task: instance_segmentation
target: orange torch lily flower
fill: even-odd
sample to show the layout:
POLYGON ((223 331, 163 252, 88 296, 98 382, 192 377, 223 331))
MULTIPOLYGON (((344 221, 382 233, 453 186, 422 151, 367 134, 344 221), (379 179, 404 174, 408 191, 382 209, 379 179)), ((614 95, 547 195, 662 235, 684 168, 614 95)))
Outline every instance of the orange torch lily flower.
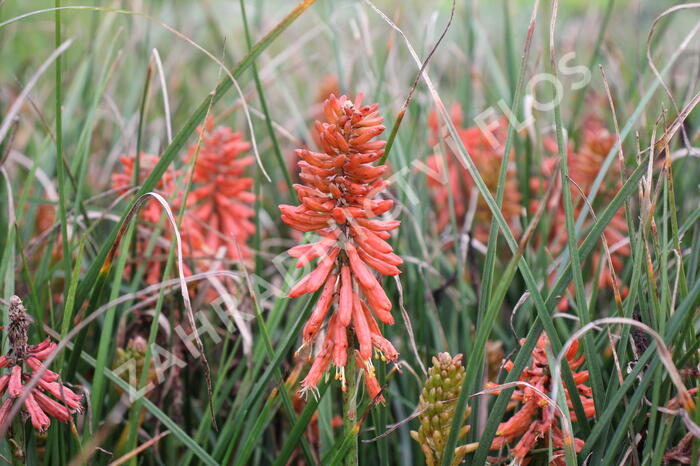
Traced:
MULTIPOLYGON (((187 224, 187 232, 199 246, 198 255, 213 257, 221 247, 226 247, 226 257, 233 260, 250 258, 251 253, 247 245, 248 238, 255 232, 255 225, 249 220, 256 214, 251 206, 255 200, 254 194, 250 191, 254 182, 253 178, 242 176, 247 167, 255 162, 252 156, 238 157, 244 152, 249 151, 250 145, 241 134, 227 127, 214 127, 213 118, 209 116, 204 125, 198 128, 202 138, 193 176, 194 189, 189 193, 187 204, 187 214, 184 220, 187 224)), ((197 143, 190 147, 186 161, 191 161, 197 149, 197 143)))
MULTIPOLYGON (((546 400, 530 387, 524 387, 513 392, 509 406, 510 410, 520 406, 508 420, 499 424, 496 434, 491 446, 491 450, 499 450, 506 446, 516 442, 510 449, 511 456, 519 464, 527 464, 531 452, 536 449, 541 441, 547 446, 550 438, 555 452, 554 464, 565 465, 563 455, 564 441, 572 441, 571 437, 565 438, 556 418, 558 411, 553 415, 546 400)), ((551 372, 546 352, 550 340, 542 333, 533 352, 531 365, 523 370, 520 379, 544 393, 550 392, 552 388, 551 372)), ((591 389, 584 384, 588 379, 588 371, 574 371, 583 365, 586 359, 583 355, 576 357, 579 346, 578 341, 574 341, 567 352, 566 361, 572 371, 574 380, 587 418, 595 417, 595 409, 591 389)), ((574 448, 578 452, 583 448, 584 442, 574 437, 574 448)), ((513 368, 513 361, 505 361, 504 367, 508 372, 513 368)), ((570 395, 566 390, 568 409, 574 409, 570 395)), ((571 421, 577 421, 576 415, 572 410, 571 421)), ((497 384, 487 384, 489 388, 497 384)))
MULTIPOLYGON (((251 206, 256 197, 249 190, 253 184, 253 178, 243 176, 245 169, 255 161, 252 156, 238 157, 250 148, 250 144, 243 140, 242 135, 226 127, 214 127, 213 120, 210 116, 198 129, 201 139, 200 144, 194 143, 190 148, 185 160, 192 161, 196 151, 199 151, 193 175, 193 189, 189 194, 181 225, 183 254, 190 259, 185 265, 185 275, 192 275, 188 263, 203 264, 197 269, 210 270, 209 263, 214 259, 221 248, 225 248, 224 259, 235 260, 251 258, 251 252, 247 244, 249 237, 256 231, 251 219, 255 213, 251 206)), ((170 170, 156 185, 156 191, 174 203, 173 210, 177 210, 183 203, 183 190, 177 191, 175 181, 182 172, 170 170)), ((112 187, 124 194, 131 185, 135 161, 135 156, 120 157, 124 172, 112 176, 112 187)), ((156 246, 151 255, 161 259, 149 259, 146 280, 150 285, 161 281, 161 266, 167 256, 167 247, 161 244, 156 246)), ((157 224, 162 214, 162 208, 156 201, 150 200, 140 213, 140 218, 151 225, 157 224)), ((140 161, 140 180, 145 179, 159 160, 156 155, 142 154, 140 161)), ((149 238, 139 238, 138 249, 145 253, 149 238)), ((167 226, 163 233, 167 245, 173 236, 167 226)))
MULTIPOLYGON (((450 221, 450 210, 443 207, 448 205, 450 193, 452 197, 458 228, 462 225, 471 203, 475 202, 473 225, 474 237, 482 242, 487 241, 492 214, 486 202, 480 195, 470 174, 453 153, 448 144, 445 144, 446 155, 435 154, 428 159, 427 164, 432 172, 427 178, 427 184, 431 188, 434 204, 443 208, 437 209, 437 223, 438 231, 443 231, 450 221)), ((505 141, 507 133, 507 123, 505 119, 499 120, 497 126, 486 128, 477 127, 461 128, 462 115, 460 106, 455 104, 452 108, 452 119, 460 139, 469 153, 491 194, 495 196, 498 182, 500 168, 504 159, 505 141)), ((522 211, 521 200, 513 167, 508 167, 502 208, 503 215, 512 227, 516 227, 518 218, 522 211)), ((438 126, 438 116, 433 111, 428 122, 431 129, 431 144, 438 145, 441 135, 438 126)), ((505 159, 506 163, 510 163, 511 153, 505 159)))
POLYGON ((393 207, 393 200, 375 198, 387 185, 381 177, 386 171, 386 166, 372 164, 384 154, 385 141, 374 139, 384 131, 377 105, 363 106, 361 94, 353 102, 345 96, 337 98, 332 94, 323 105, 324 122, 317 121, 315 125, 316 139, 323 152, 298 149, 301 184, 293 185, 301 205, 279 205, 283 221, 296 230, 317 233, 320 238, 314 243, 296 246, 289 250, 289 254, 298 259, 297 267, 304 267, 316 260, 316 266, 289 291, 290 298, 321 290, 318 301, 303 331, 303 345, 311 344, 317 337, 324 323, 328 319, 324 340, 307 376, 302 382, 302 392, 313 391, 331 363, 336 369, 336 377, 345 389, 345 366, 349 357, 355 357, 363 373, 367 388, 373 399, 381 400, 381 389, 375 377, 372 362, 373 348, 384 360, 397 361, 398 353, 390 342, 382 336, 376 318, 386 324, 393 324, 392 305, 376 275, 397 275, 402 262, 387 241, 401 222, 377 218, 393 207), (347 340, 353 336, 357 343, 347 340), (352 346, 353 354, 347 354, 352 346))
MULTIPOLYGON (((572 145, 566 149, 570 177, 573 182, 569 187, 575 205, 574 214, 577 219, 585 205, 581 194, 588 196, 602 164, 615 142, 616 136, 611 134, 599 120, 589 117, 584 123, 580 147, 575 151, 572 145)), ((554 194, 548 201, 547 211, 552 215, 551 226, 547 237, 537 239, 546 242, 547 248, 553 257, 558 256, 567 243, 567 235, 560 178, 556 177, 554 194)), ((628 237, 628 228, 623 207, 616 212, 602 233, 610 248, 612 265, 615 271, 620 272, 624 267, 623 259, 631 254, 628 237)), ((610 201, 621 187, 618 163, 613 163, 596 197, 602 201, 602 205, 610 201)), ((557 165, 558 155, 553 155, 543 160, 541 177, 535 177, 529 182, 533 192, 545 191, 548 185, 540 179, 549 179, 557 165)), ((611 287, 615 285, 612 272, 605 260, 598 284, 600 288, 611 287)), ((592 253, 590 264, 593 271, 597 270, 604 257, 598 249, 592 253)), ((545 148, 553 154, 558 154, 557 143, 550 139, 545 141, 545 148)), ((567 310, 569 305, 565 296, 559 303, 559 310, 567 310)), ((583 232, 594 222, 589 214, 582 230, 583 232)), ((534 212, 538 207, 540 201, 533 201, 529 209, 534 212)), ((628 291, 625 287, 621 287, 620 291, 623 298, 628 291)), ((550 281, 555 280, 556 272, 550 276, 550 281)), ((568 290, 573 294, 573 283, 568 290)))
MULTIPOLYGON (((169 243, 171 238, 170 229, 166 226, 163 233, 165 242, 157 242, 147 260, 145 281, 149 284, 155 284, 161 281, 163 263, 167 255, 167 249, 165 245, 169 243)), ((120 194, 128 193, 128 188, 133 187, 133 172, 135 168, 136 160, 135 155, 119 157, 124 172, 112 174, 112 187, 120 194)), ((151 227, 157 226, 163 213, 161 204, 154 199, 149 199, 139 212, 139 218, 151 227)), ((169 170, 156 184, 154 191, 168 199, 174 195, 176 187, 175 180, 181 174, 177 171, 169 170)), ((139 180, 143 181, 151 172, 160 159, 157 155, 141 153, 139 164, 139 180)), ((137 249, 139 257, 146 256, 151 235, 146 236, 139 234, 137 238, 137 249)), ((183 241, 183 251, 187 254, 190 241, 183 241)), ((191 272, 185 263, 185 271, 188 276, 191 272)), ((126 270, 130 271, 131 267, 126 270)))

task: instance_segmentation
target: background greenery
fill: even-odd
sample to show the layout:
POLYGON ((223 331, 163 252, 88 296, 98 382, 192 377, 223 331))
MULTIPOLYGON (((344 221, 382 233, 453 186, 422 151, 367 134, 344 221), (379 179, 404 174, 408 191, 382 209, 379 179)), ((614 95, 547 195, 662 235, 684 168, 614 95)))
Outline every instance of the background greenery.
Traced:
MULTIPOLYGON (((41 74, 19 110, 17 128, 1 141, 5 176, 0 184, 0 284, 3 298, 19 294, 35 320, 33 342, 49 333, 64 335, 104 304, 144 288, 141 276, 120 273, 136 251, 126 240, 109 273, 99 273, 108 249, 114 244, 118 223, 136 197, 115 204, 116 194, 107 192, 120 155, 143 151, 162 155, 163 164, 144 181, 139 193, 149 192, 169 162, 179 168, 217 88, 211 111, 217 121, 255 138, 270 182, 254 169, 259 193, 254 271, 257 308, 238 265, 229 286, 238 293, 254 339, 248 354, 239 333, 222 331, 220 344, 203 337, 213 380, 212 398, 218 431, 210 420, 203 362, 180 353, 191 365, 168 373, 165 385, 135 404, 120 402, 119 378, 110 371, 127 339, 139 335, 177 352, 173 328, 186 319, 180 294, 172 287, 142 308, 133 298, 107 310, 75 336, 57 363, 64 379, 84 386, 91 404, 74 432, 55 422, 46 436, 30 436, 28 452, 30 464, 76 461, 105 464, 156 438, 134 461, 144 464, 284 463, 288 457, 327 464, 343 458, 353 436, 331 426, 333 417, 342 414, 337 383, 322 387, 320 403, 313 400, 295 414, 289 402, 298 386, 293 379, 283 385, 299 362, 293 356, 310 303, 267 295, 268 283, 285 290, 284 278, 294 263, 283 251, 295 242, 275 206, 296 201, 285 187, 285 173, 293 169, 293 149, 308 142, 324 78, 338 76, 341 93, 364 93, 368 102, 378 102, 390 130, 418 71, 403 38, 364 1, 320 0, 296 17, 287 17, 297 2, 264 0, 245 3, 250 43, 247 38, 239 1, 69 2, 94 8, 39 12, 54 7, 53 2, 0 2, 0 112, 3 116, 58 45, 72 38, 69 48, 41 74), (37 246, 37 222, 46 219, 46 205, 54 206, 56 228, 45 240, 52 247, 37 246), (174 138, 169 141, 160 80, 152 49, 161 56, 174 138), (243 91, 255 131, 251 135, 240 96, 215 59, 229 68, 243 91), (313 438, 299 442, 308 423, 318 427, 318 452, 313 438), (274 138, 269 134, 266 117, 273 122, 274 138)), ((620 278, 631 290, 618 309, 610 292, 590 285, 597 282, 586 269, 563 269, 558 288, 547 280, 551 258, 534 242, 514 258, 512 237, 489 242, 486 254, 471 248, 465 262, 454 260, 461 247, 453 235, 436 233, 433 206, 424 175, 410 164, 432 155, 427 120, 435 101, 421 80, 387 161, 399 176, 390 190, 404 208, 394 247, 405 261, 400 278, 418 352, 412 350, 394 281, 385 279, 398 323, 384 331, 401 352, 402 371, 377 365, 388 403, 370 410, 359 433, 360 464, 420 464, 424 459, 409 434, 418 421, 407 421, 417 405, 424 378, 419 367, 439 351, 462 352, 468 365, 463 401, 483 386, 483 341, 502 340, 505 352, 522 368, 544 323, 555 350, 585 321, 612 316, 634 317, 655 329, 671 349, 676 367, 697 367, 700 247, 697 157, 677 157, 670 178, 655 163, 651 183, 657 195, 653 230, 637 190, 647 166, 640 167, 655 131, 657 141, 677 114, 646 60, 646 42, 652 22, 674 1, 562 1, 554 33, 557 56, 574 50, 576 63, 590 67, 592 83, 579 92, 566 87, 558 118, 553 111, 537 114, 537 134, 564 134, 577 143, 582 116, 593 110, 614 130, 599 65, 606 71, 623 134, 627 184, 611 204, 593 203, 598 220, 581 233, 580 262, 593 250, 603 253, 599 235, 614 212, 628 204, 632 253, 620 278), (570 281, 580 277, 587 293, 570 313, 580 320, 554 318, 556 301, 570 281), (513 308, 526 291, 532 293, 513 318, 515 336, 529 339, 521 349, 509 326, 513 308), (682 252, 683 266, 678 275, 676 248, 682 252)), ((520 62, 534 2, 500 0, 492 2, 457 2, 453 21, 427 69, 444 104, 461 103, 467 126, 475 115, 503 99, 511 109, 520 82, 548 69, 550 1, 539 2, 530 52, 520 62)), ((619 382, 606 331, 592 332, 585 341, 594 390, 601 406, 596 421, 574 423, 576 435, 585 440, 591 464, 618 464, 623 460, 656 465, 687 431, 680 419, 657 411, 677 394, 652 344, 638 363, 629 349, 630 327, 613 326, 624 383, 619 382)), ((695 36, 680 55, 673 54, 697 23, 698 12, 688 8, 660 20, 651 41, 654 60, 680 109, 696 94, 699 60, 695 36)), ((376 6, 397 24, 423 60, 449 21, 451 2, 378 1, 376 6)), ((502 415, 506 397, 468 398, 472 410, 470 439, 487 446, 502 415)), ((521 189, 536 171, 538 142, 518 132, 512 142, 521 189)), ((685 122, 691 145, 696 143, 697 112, 692 111, 685 122)), ((482 448, 466 462, 481 465, 487 451, 482 448)), ((361 415, 369 400, 362 395, 358 401, 361 415)), ((672 152, 683 147, 677 136, 671 143, 672 152)), ((0 450, 9 459, 6 440, 0 450)), ((525 188, 523 206, 531 200, 525 188)))

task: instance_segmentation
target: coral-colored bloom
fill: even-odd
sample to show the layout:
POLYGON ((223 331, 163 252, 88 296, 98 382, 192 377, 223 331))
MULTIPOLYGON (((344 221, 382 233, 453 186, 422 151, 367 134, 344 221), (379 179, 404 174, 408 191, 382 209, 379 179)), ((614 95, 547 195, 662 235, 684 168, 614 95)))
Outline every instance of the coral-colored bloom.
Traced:
MULTIPOLYGON (((112 174, 112 188, 116 190, 120 194, 124 194, 133 186, 133 173, 136 163, 136 159, 135 155, 123 155, 119 159, 123 167, 123 172, 112 174)), ((164 175, 156 184, 154 191, 164 196, 166 199, 172 195, 175 187, 174 182, 179 173, 169 170, 164 175)), ((148 177, 160 159, 157 155, 142 153, 139 162, 139 175, 138 182, 141 183, 148 177)), ((161 217, 162 209, 159 203, 153 199, 149 199, 144 207, 140 210, 140 216, 144 221, 156 224, 161 217)))
POLYGON ((393 207, 393 200, 374 199, 386 186, 381 177, 387 166, 371 165, 384 154, 385 141, 373 139, 383 132, 382 118, 377 111, 378 105, 362 106, 362 96, 358 95, 354 102, 343 96, 337 99, 333 94, 326 102, 324 108, 325 122, 316 121, 315 128, 322 153, 298 149, 300 176, 305 185, 294 185, 301 205, 280 205, 283 222, 300 231, 317 233, 320 237, 317 242, 293 247, 288 252, 298 259, 297 268, 318 260, 315 268, 298 282, 288 293, 291 298, 322 289, 317 304, 303 331, 303 345, 312 343, 316 338, 331 308, 335 308, 329 319, 323 344, 302 384, 302 391, 314 390, 321 377, 332 363, 336 368, 336 376, 345 388, 345 367, 348 357, 348 328, 352 329, 358 344, 357 359, 371 396, 380 400, 380 387, 375 377, 372 362, 372 347, 385 359, 394 361, 399 357, 392 344, 382 336, 375 318, 386 324, 393 324, 394 320, 390 312, 392 305, 373 270, 382 275, 397 275, 402 261, 386 241, 400 221, 375 219, 393 207))
MULTIPOLYGON (((572 199, 574 203, 574 217, 578 218, 585 204, 581 196, 581 191, 588 196, 602 164, 617 138, 607 130, 599 120, 589 117, 584 123, 581 143, 578 150, 574 151, 573 146, 569 146, 567 156, 569 175, 573 182, 570 187, 572 199)), ((550 254, 556 258, 567 244, 567 236, 563 198, 561 194, 561 179, 557 175, 555 189, 547 204, 547 211, 552 215, 551 226, 547 237, 538 241, 545 241, 550 254)), ((623 258, 631 255, 628 239, 628 227, 624 213, 624 208, 620 208, 605 229, 603 233, 610 249, 613 268, 619 272, 623 267, 623 258)), ((604 207, 615 195, 621 186, 618 163, 614 161, 596 197, 604 207)), ((553 155, 543 160, 541 177, 532 179, 529 184, 533 192, 544 192, 547 188, 546 181, 557 167, 559 155, 553 155)), ((591 268, 594 272, 598 270, 601 260, 605 260, 598 285, 600 288, 614 286, 613 276, 604 257, 598 249, 591 255, 591 268)), ((557 143, 551 139, 545 141, 545 148, 553 154, 558 154, 557 143)), ((594 223, 590 213, 582 229, 584 232, 594 223)), ((565 311, 568 307, 568 301, 564 297, 560 302, 559 308, 565 311)), ((531 203, 531 211, 535 211, 539 204, 538 200, 531 203)), ((626 288, 622 288, 620 293, 624 296, 627 292, 626 288)), ((555 271, 551 276, 550 282, 555 278, 555 271)), ((573 294, 573 284, 569 290, 573 294)))
MULTIPOLYGON (((200 257, 214 257, 222 246, 226 249, 225 256, 233 261, 239 259, 239 249, 241 258, 249 258, 251 254, 246 241, 255 231, 255 226, 250 220, 255 213, 251 206, 256 197, 249 190, 253 185, 253 178, 243 176, 245 169, 255 162, 252 156, 239 157, 240 154, 250 149, 250 143, 244 141, 242 135, 226 127, 214 127, 213 118, 209 117, 199 131, 202 137, 193 177, 194 188, 188 196, 186 216, 184 220, 187 224, 186 231, 198 246, 195 252, 200 257)), ((195 155, 197 144, 190 146, 186 162, 191 161, 195 155)))
MULTIPOLYGON (((47 359, 56 349, 56 344, 47 339, 36 345, 26 345, 28 320, 20 299, 14 295, 11 299, 10 322, 8 333, 11 348, 8 355, 0 358, 0 367, 11 367, 11 373, 0 377, 0 398, 7 392, 8 396, 0 407, 0 423, 5 421, 15 400, 25 393, 27 383, 44 367, 41 361, 47 359), (25 365, 31 372, 23 370, 25 365)), ((50 417, 68 423, 73 413, 82 412, 81 396, 58 381, 59 376, 55 372, 45 369, 36 385, 26 397, 24 401, 24 409, 28 414, 34 428, 42 432, 50 426, 50 417)))
MULTIPOLYGON (((209 270, 211 260, 216 257, 221 247, 225 248, 223 259, 235 260, 248 258, 252 255, 246 243, 256 227, 249 219, 255 214, 251 206, 255 199, 250 190, 254 179, 243 176, 244 170, 255 161, 252 157, 237 157, 243 152, 249 150, 250 144, 242 139, 241 134, 224 127, 213 128, 213 120, 210 116, 202 127, 198 129, 202 139, 193 175, 193 189, 188 195, 186 208, 181 224, 181 233, 183 253, 189 260, 184 263, 185 275, 192 275, 189 265, 194 260, 201 270, 209 270)), ((147 266, 146 280, 150 285, 162 281, 162 267, 168 252, 168 246, 172 237, 170 225, 164 227, 162 242, 158 243, 153 250, 147 266)), ((175 181, 182 173, 172 170, 167 172, 156 185, 155 190, 173 203, 173 210, 177 211, 182 204, 183 190, 177 191, 175 181)), ((123 172, 113 175, 111 187, 124 194, 132 184, 135 156, 122 156, 120 160, 124 168, 123 172)), ((140 213, 140 218, 152 226, 157 224, 162 214, 162 207, 154 200, 149 200, 140 213)), ((145 179, 159 160, 155 155, 142 154, 140 161, 140 180, 145 179)), ((144 255, 150 238, 139 237, 137 249, 144 255)), ((198 146, 195 142, 189 149, 186 161, 191 161, 198 146)))
MULTIPOLYGON (((169 242, 172 236, 170 226, 166 224, 164 228, 162 241, 156 243, 152 250, 147 263, 145 280, 149 284, 156 284, 162 280, 162 270, 167 254, 169 242)), ((123 172, 112 174, 112 187, 120 194, 125 194, 133 184, 133 173, 135 166, 135 155, 123 156, 119 159, 123 167, 123 172)), ((154 199, 148 199, 139 212, 139 218, 151 227, 155 227, 159 222, 163 213, 162 205, 154 199)), ((175 181, 180 173, 169 169, 156 184, 154 191, 161 195, 166 199, 170 199, 175 193, 175 181)), ((159 157, 155 155, 142 153, 139 162, 139 181, 143 182, 159 161, 159 157)), ((139 234, 136 241, 138 256, 145 257, 152 236, 139 234)), ((189 241, 183 245, 183 249, 189 246, 189 241)), ((186 272, 189 275, 189 270, 185 264, 186 272)))
MULTIPOLYGON (((529 386, 514 391, 508 409, 513 409, 521 402, 519 409, 506 421, 500 423, 490 449, 497 450, 518 440, 510 450, 511 456, 521 465, 533 449, 537 448, 541 439, 547 446, 551 434, 552 444, 556 455, 562 454, 565 441, 573 440, 565 437, 558 425, 557 412, 552 416, 548 402, 529 386)), ((550 340, 542 333, 533 352, 531 365, 523 370, 520 380, 529 384, 544 393, 550 392, 552 388, 551 372, 546 352, 550 340)), ((584 384, 588 378, 588 371, 573 372, 582 366, 585 360, 583 355, 576 357, 579 345, 576 339, 567 352, 566 360, 573 374, 573 378, 587 418, 595 416, 595 409, 591 389, 584 384)), ((578 453, 585 443, 579 439, 573 439, 574 446, 578 453)), ((565 391, 569 410, 574 409, 568 391, 565 391)), ((507 361, 504 366, 509 372, 513 366, 512 361, 507 361)), ((577 421, 576 414, 571 410, 571 421, 577 421)), ((560 455, 554 461, 564 460, 560 455)), ((496 384, 487 384, 492 388, 496 384)))
MULTIPOLYGON (((439 154, 432 155, 426 163, 432 172, 427 178, 427 182, 432 191, 434 203, 441 208, 437 209, 437 227, 440 232, 450 223, 450 210, 446 208, 451 192, 458 228, 462 225, 472 202, 476 202, 473 223, 474 237, 484 243, 488 237, 492 214, 486 202, 479 193, 471 176, 446 143, 446 157, 439 154), (445 163, 448 168, 445 175, 445 163), (475 195, 478 199, 472 200, 475 195)), ((452 109, 452 118, 458 134, 490 192, 495 197, 507 132, 507 124, 505 120, 498 121, 498 126, 461 128, 461 108, 456 104, 452 109)), ((517 219, 522 209, 520 203, 521 198, 516 182, 514 169, 510 166, 507 171, 502 209, 502 213, 513 229, 517 224, 517 219)), ((437 115, 433 112, 428 120, 431 131, 431 144, 437 144, 442 136, 439 132, 437 115)))
MULTIPOLYGON (((324 108, 326 100, 333 95, 340 95, 340 84, 337 76, 333 74, 329 74, 322 78, 318 85, 314 105, 312 106, 311 113, 313 115, 312 119, 324 119, 324 108)), ((319 132, 312 130, 311 135, 316 147, 321 147, 320 136, 319 132)), ((296 163, 296 159, 292 161, 296 163)))

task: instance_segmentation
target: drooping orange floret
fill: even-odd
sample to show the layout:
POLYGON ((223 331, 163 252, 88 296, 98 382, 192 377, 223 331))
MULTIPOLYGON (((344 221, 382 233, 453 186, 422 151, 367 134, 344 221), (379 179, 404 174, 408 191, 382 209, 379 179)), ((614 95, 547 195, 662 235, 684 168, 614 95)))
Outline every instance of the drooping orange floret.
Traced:
MULTIPOLYGON (((499 450, 510 444, 510 454, 517 464, 526 464, 529 460, 528 456, 533 450, 542 446, 547 446, 551 435, 552 446, 555 450, 554 464, 565 465, 562 454, 566 439, 559 426, 558 411, 551 412, 548 402, 529 386, 513 392, 508 408, 517 409, 510 419, 500 424, 491 446, 491 450, 499 450), (516 445, 511 444, 517 440, 516 445)), ((546 351, 549 341, 546 335, 542 333, 533 352, 531 365, 522 371, 520 381, 528 383, 544 393, 549 393, 552 389, 551 371, 546 351)), ((586 370, 576 372, 585 362, 584 354, 576 357, 579 345, 576 339, 566 353, 566 360, 572 372, 587 419, 596 415, 591 389, 585 384, 590 373, 586 370)), ((578 453, 583 447, 584 442, 577 438, 573 438, 574 446, 578 453)), ((567 403, 569 410, 573 409, 570 393, 566 391, 567 403)), ((513 368, 513 362, 509 360, 503 365, 508 372, 513 368)), ((577 420, 575 412, 570 412, 572 422, 577 420)), ((497 384, 487 384, 487 387, 495 387, 497 384)))
MULTIPOLYGON (((208 117, 204 126, 199 128, 202 139, 193 177, 194 189, 189 193, 185 220, 187 232, 199 246, 196 255, 204 257, 214 257, 220 248, 226 248, 225 257, 231 260, 246 259, 252 255, 247 245, 248 238, 255 232, 255 226, 250 220, 255 213, 251 206, 255 200, 254 194, 249 191, 254 182, 252 178, 243 175, 247 167, 255 162, 252 156, 238 157, 250 149, 250 143, 244 141, 242 135, 226 127, 214 127, 213 118, 208 117)), ((186 162, 191 161, 197 149, 197 143, 190 147, 186 162)))
MULTIPOLYGON (((567 159, 570 177, 576 185, 572 183, 569 187, 574 205, 574 217, 578 218, 585 205, 581 192, 588 196, 605 158, 615 143, 616 137, 607 130, 600 120, 589 118, 584 123, 580 147, 576 151, 571 144, 567 150, 567 159)), ((557 177, 554 191, 548 202, 547 211, 552 215, 551 226, 547 237, 537 239, 545 242, 549 253, 556 258, 567 244, 567 236, 563 198, 561 194, 561 178, 557 177)), ((613 268, 618 272, 622 270, 624 257, 630 256, 628 236, 628 227, 624 213, 624 208, 620 208, 615 214, 603 233, 610 249, 613 268)), ((547 188, 545 180, 549 178, 557 166, 558 159, 556 142, 552 140, 545 140, 545 148, 554 155, 544 158, 542 166, 542 176, 531 180, 530 184, 533 192, 544 192, 547 188)), ((614 161, 607 175, 604 179, 596 198, 603 207, 614 197, 621 187, 618 164, 614 161)), ((613 276, 599 248, 591 255, 591 268, 594 272, 598 270, 602 259, 604 262, 598 287, 612 287, 614 283, 613 276)), ((593 218, 589 213, 581 231, 585 232, 593 223, 593 218)), ((563 297, 558 307, 562 310, 568 309, 568 301, 563 297)), ((537 209, 540 201, 533 201, 530 207, 532 212, 537 209)), ((627 292, 626 288, 620 287, 623 297, 627 292)), ((550 282, 554 279, 556 271, 551 274, 550 282)), ((573 284, 569 290, 573 294, 573 284)))
MULTIPOLYGON (((474 237, 484 243, 488 237, 492 214, 485 200, 480 196, 473 179, 467 170, 459 161, 450 148, 450 144, 444 144, 446 155, 435 154, 428 159, 427 164, 432 172, 427 181, 432 193, 434 204, 441 207, 436 209, 438 230, 441 231, 450 223, 449 196, 451 192, 458 228, 463 224, 471 202, 476 202, 473 223, 474 237), (473 196, 478 196, 477 201, 473 200, 473 196), (448 169, 445 174, 445 163, 448 169)), ((461 141, 466 148, 490 192, 495 197, 503 155, 507 131, 507 122, 501 119, 496 126, 492 124, 487 128, 473 127, 461 128, 462 118, 460 105, 453 105, 452 110, 452 119, 461 141)), ((514 229, 522 209, 520 203, 521 198, 517 185, 514 168, 508 167, 502 209, 502 214, 514 229)), ((437 115, 433 112, 428 120, 431 131, 431 144, 436 145, 444 135, 439 132, 437 115)))
POLYGON ((317 259, 316 266, 291 289, 288 296, 295 297, 321 290, 317 304, 303 330, 303 345, 313 343, 327 319, 326 336, 309 372, 302 383, 302 392, 315 389, 322 376, 332 363, 336 368, 336 376, 345 388, 344 368, 355 347, 358 364, 362 368, 367 388, 372 398, 380 399, 380 387, 375 377, 372 362, 372 348, 384 359, 395 361, 399 356, 392 344, 382 336, 375 317, 385 324, 393 324, 392 305, 376 275, 398 275, 402 260, 387 242, 391 231, 399 226, 400 221, 375 218, 392 209, 394 201, 374 198, 385 188, 386 183, 381 178, 387 167, 372 164, 384 154, 385 141, 373 139, 384 131, 377 105, 363 106, 361 93, 353 102, 345 96, 327 98, 324 107, 325 122, 316 121, 315 128, 322 153, 303 149, 295 151, 299 157, 300 177, 304 184, 294 186, 301 204, 297 206, 281 205, 282 219, 286 224, 302 232, 316 232, 320 237, 317 242, 293 247, 288 251, 291 256, 298 258, 297 267, 303 267, 317 259), (353 333, 357 342, 348 341, 353 333))
MULTIPOLYGON (((327 99, 332 95, 340 95, 340 84, 337 76, 333 74, 325 75, 318 84, 315 100, 311 113, 313 119, 324 119, 324 106, 327 99)), ((316 148, 322 147, 319 138, 320 133, 312 129, 311 133, 311 137, 314 142, 316 148)))

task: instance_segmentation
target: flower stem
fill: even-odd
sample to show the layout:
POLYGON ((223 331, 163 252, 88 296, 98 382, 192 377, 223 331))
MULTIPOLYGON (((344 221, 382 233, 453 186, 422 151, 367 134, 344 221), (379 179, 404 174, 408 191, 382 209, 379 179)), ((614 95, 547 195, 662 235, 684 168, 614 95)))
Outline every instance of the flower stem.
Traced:
POLYGON ((25 443, 24 438, 24 425, 21 413, 18 413, 14 418, 11 429, 11 433, 9 439, 10 452, 12 457, 12 466, 26 465, 26 457, 24 447, 25 443))
POLYGON ((349 357, 345 367, 347 388, 343 395, 343 406, 344 426, 346 434, 350 436, 350 445, 348 449, 344 464, 347 466, 356 466, 358 463, 358 448, 357 433, 353 431, 356 427, 357 420, 356 393, 357 389, 355 360, 353 356, 349 357))

